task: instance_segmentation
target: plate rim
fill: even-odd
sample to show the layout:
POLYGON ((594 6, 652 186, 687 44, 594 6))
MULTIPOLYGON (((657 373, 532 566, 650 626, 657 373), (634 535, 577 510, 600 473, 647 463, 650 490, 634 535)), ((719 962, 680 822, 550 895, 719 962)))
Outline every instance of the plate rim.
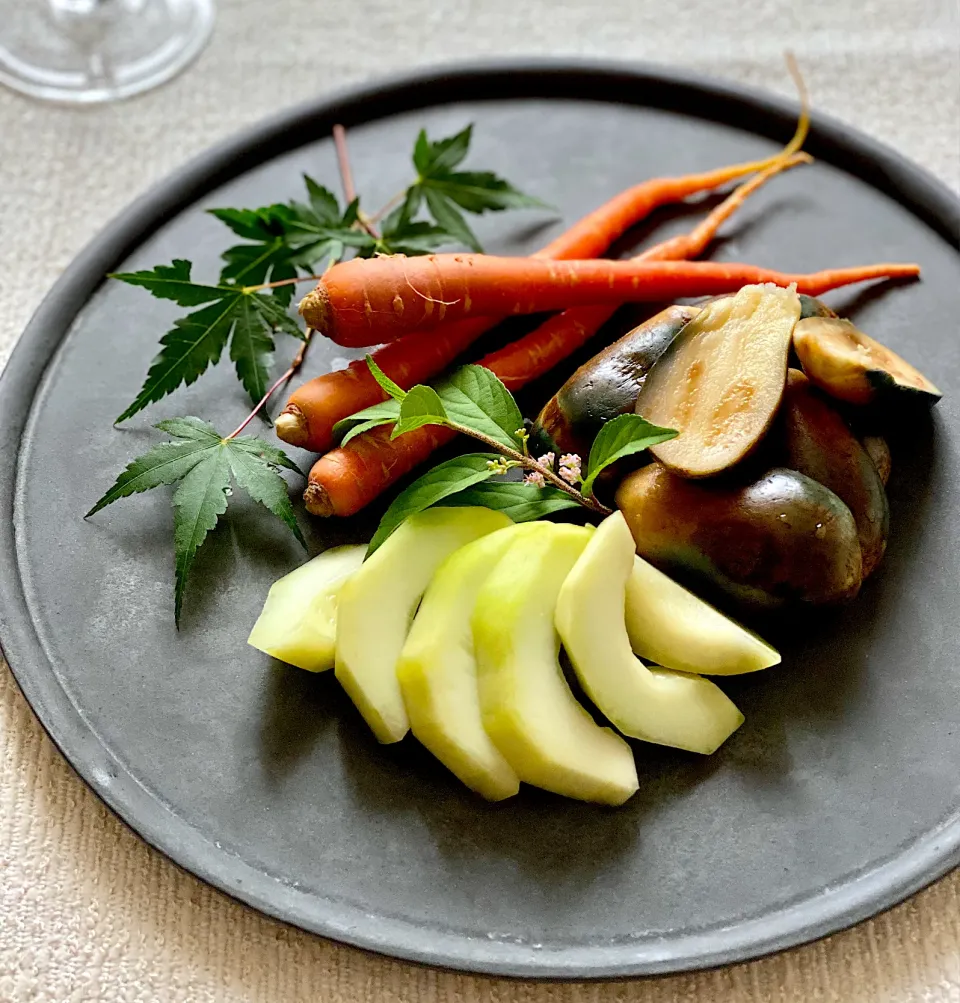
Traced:
MULTIPOLYGON (((562 58, 484 59, 419 67, 312 99, 274 114, 205 150, 139 196, 83 247, 44 298, 15 345, 0 378, 0 447, 17 461, 0 466, 0 553, 12 573, 0 576, 0 643, 17 685, 51 740, 77 775, 129 829, 180 868, 269 917, 346 944, 397 958, 465 972, 543 979, 605 979, 687 972, 753 959, 816 940, 887 910, 960 865, 960 810, 897 856, 833 889, 829 888, 773 914, 704 933, 690 933, 650 942, 638 941, 552 949, 538 945, 476 939, 407 920, 368 916, 360 907, 317 898, 283 883, 215 846, 142 786, 102 744, 63 689, 29 615, 19 563, 18 526, 21 441, 47 368, 78 313, 108 273, 170 216, 190 206, 210 190, 256 166, 316 140, 324 123, 372 121, 389 115, 391 103, 409 110, 471 98, 444 95, 444 85, 487 87, 487 101, 536 96, 515 91, 519 82, 549 99, 551 87, 565 82, 624 83, 638 95, 620 103, 630 106, 680 108, 695 97, 716 108, 751 112, 738 126, 756 134, 774 137, 797 118, 797 103, 760 90, 665 66, 611 60, 562 58), (660 100, 640 100, 645 88, 660 100)), ((892 196, 955 247, 960 247, 960 199, 942 182, 883 143, 827 115, 813 113, 808 150, 835 149, 852 154, 869 176, 857 176, 892 196)), ((553 93, 561 101, 575 94, 553 93)))

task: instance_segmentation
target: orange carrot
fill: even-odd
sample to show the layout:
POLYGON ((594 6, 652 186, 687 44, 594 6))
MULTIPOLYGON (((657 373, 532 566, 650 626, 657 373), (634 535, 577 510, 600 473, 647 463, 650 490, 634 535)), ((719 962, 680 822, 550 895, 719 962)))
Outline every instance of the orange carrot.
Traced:
MULTIPOLYGON (((656 208, 720 186, 769 164, 754 180, 735 203, 731 203, 721 218, 705 220, 709 233, 701 246, 705 246, 722 221, 728 217, 754 188, 781 170, 810 158, 784 152, 769 160, 735 165, 700 174, 674 178, 658 178, 634 187, 589 215, 533 256, 549 260, 575 257, 588 258, 604 251, 607 245, 601 238, 614 239, 656 208)), ((361 359, 343 369, 316 377, 294 391, 275 423, 278 436, 287 442, 319 453, 333 445, 333 426, 346 416, 384 400, 384 394, 361 359)), ((475 317, 426 331, 408 334, 372 354, 379 367, 404 389, 428 380, 442 371, 473 342, 502 319, 475 317)), ((684 253, 679 248, 663 257, 681 258, 694 256, 694 252, 684 253)), ((692 234, 673 241, 689 240, 692 234)), ((802 127, 798 127, 798 135, 802 141, 802 127)))
MULTIPOLYGON (((325 452, 334 442, 333 428, 341 419, 384 400, 386 396, 372 375, 365 360, 352 361, 346 368, 321 375, 306 382, 292 393, 284 409, 275 419, 276 434, 287 443, 317 452, 325 452)), ((425 382, 445 369, 482 334, 498 322, 494 319, 478 317, 447 325, 441 329, 408 334, 372 353, 374 359, 383 371, 404 389, 425 382)))
MULTIPOLYGON (((337 422, 387 398, 363 359, 357 359, 346 367, 313 378, 295 389, 274 422, 278 434, 285 442, 318 452, 329 449, 334 440, 333 427, 337 422)), ((437 331, 416 331, 393 341, 372 353, 375 362, 392 380, 406 390, 416 383, 423 383, 443 370, 485 332, 498 323, 497 319, 486 317, 472 317, 443 327, 437 331)))
MULTIPOLYGON (((349 415, 384 400, 385 396, 363 360, 356 360, 346 368, 318 376, 295 390, 275 422, 278 436, 289 443, 320 453, 330 448, 334 440, 333 429, 337 422, 349 415)), ((406 335, 372 354, 379 367, 404 389, 426 381, 443 370, 474 341, 498 321, 490 318, 473 318, 433 330, 406 335)), ((752 179, 739 187, 691 233, 674 237, 640 256, 642 260, 685 259, 700 254, 721 226, 752 192, 780 171, 810 160, 806 154, 783 153, 752 179)), ((645 213, 658 206, 716 186, 756 167, 756 162, 674 179, 655 179, 632 189, 634 212, 645 213)), ((598 219, 606 207, 590 215, 534 256, 561 259, 569 250, 581 257, 590 257, 599 232, 610 232, 616 217, 630 225, 638 221, 637 215, 624 215, 622 195, 614 199, 606 223, 598 219)), ((590 307, 591 315, 604 318, 593 326, 595 331, 617 309, 590 307)), ((802 141, 804 127, 802 121, 797 134, 802 141)))
MULTIPOLYGON (((547 260, 595 257, 604 251, 610 243, 657 208, 724 185, 759 170, 764 180, 783 169, 810 158, 795 155, 805 140, 810 122, 802 89, 803 105, 795 134, 785 148, 773 157, 678 177, 655 178, 633 186, 585 217, 533 256, 547 260)), ((277 435, 286 442, 319 452, 329 448, 333 441, 333 426, 343 418, 383 400, 384 395, 363 361, 356 361, 345 369, 316 377, 294 391, 276 422, 277 435)), ((445 326, 439 331, 413 332, 374 353, 374 360, 389 377, 406 389, 441 372, 478 337, 502 319, 477 317, 445 326)), ((727 212, 724 219, 738 207, 753 188, 749 189, 727 212)), ((713 227, 712 234, 722 220, 718 219, 713 227)), ((676 253, 667 257, 692 256, 676 253)))
MULTIPOLYGON (((611 318, 619 307, 615 305, 572 307, 550 318, 527 337, 487 356, 481 363, 494 371, 512 392, 546 372, 584 344, 611 318)), ((810 160, 806 154, 798 154, 768 168, 740 186, 718 206, 692 231, 663 241, 632 259, 642 261, 684 260, 696 257, 704 251, 721 226, 743 203, 749 195, 782 170, 810 160)))
MULTIPOLYGON (((809 131, 809 102, 806 89, 793 56, 788 56, 788 68, 799 92, 801 107, 795 134, 782 151, 766 159, 727 166, 698 174, 650 179, 628 189, 582 219, 533 256, 547 259, 590 258, 602 253, 610 243, 657 208, 725 185, 760 170, 765 178, 795 162, 809 131)), ((384 400, 385 396, 364 363, 357 361, 344 369, 317 377, 295 390, 275 424, 280 439, 321 453, 333 443, 333 426, 344 417, 384 400)), ((404 389, 437 375, 485 331, 501 320, 474 318, 433 332, 411 334, 373 353, 382 370, 404 389)), ((708 219, 714 223, 700 249, 709 241, 718 226, 754 188, 742 190, 742 194, 721 217, 708 219)), ((664 257, 693 257, 678 251, 664 257)))
POLYGON ((353 439, 346 446, 334 449, 319 458, 311 470, 304 498, 308 512, 318 516, 348 516, 360 511, 388 487, 428 458, 437 449, 456 438, 458 433, 445 427, 427 425, 391 440, 392 425, 376 428, 353 439))
POLYGON ((474 316, 504 316, 558 310, 573 306, 652 301, 732 292, 747 284, 770 283, 785 286, 795 283, 799 292, 815 296, 840 286, 876 279, 911 277, 920 274, 916 264, 882 264, 804 274, 787 274, 743 263, 585 260, 557 261, 476 254, 440 254, 421 257, 387 256, 370 259, 355 259, 333 266, 299 307, 308 324, 339 344, 353 347, 386 343, 414 330, 426 330, 474 316))

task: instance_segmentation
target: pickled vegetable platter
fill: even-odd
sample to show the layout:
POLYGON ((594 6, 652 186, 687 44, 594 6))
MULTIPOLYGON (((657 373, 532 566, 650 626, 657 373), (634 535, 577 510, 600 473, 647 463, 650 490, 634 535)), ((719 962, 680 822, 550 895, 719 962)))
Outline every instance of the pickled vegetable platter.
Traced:
MULTIPOLYGON (((681 970, 756 956, 839 928, 888 906, 956 864, 959 381, 953 335, 960 256, 953 244, 957 205, 919 169, 816 114, 796 160, 754 183, 786 154, 799 106, 656 72, 567 66, 499 68, 419 78, 314 105, 210 154, 140 203, 75 263, 29 329, 3 377, 0 425, 12 462, 2 470, 0 642, 33 708, 82 777, 145 838, 186 868, 257 908, 326 936, 410 959, 504 975, 598 977, 681 970), (113 427, 147 381, 158 339, 207 306, 155 298, 105 274, 150 272, 161 262, 191 260, 190 284, 217 288, 222 269, 252 262, 246 250, 221 259, 233 246, 270 243, 226 230, 206 209, 310 203, 302 173, 334 194, 345 213, 332 126, 343 122, 360 206, 382 237, 381 207, 419 176, 410 149, 422 128, 436 145, 475 123, 466 158, 446 171, 492 173, 538 204, 479 215, 457 206, 478 243, 494 258, 530 258, 618 194, 653 178, 686 178, 744 164, 754 169, 661 209, 608 253, 623 260, 680 249, 740 187, 742 196, 685 276, 730 276, 708 268, 738 264, 737 285, 615 308, 610 302, 569 306, 579 321, 605 325, 538 375, 512 345, 568 347, 556 334, 560 310, 512 321, 481 336, 471 315, 447 347, 465 346, 429 375, 420 367, 401 380, 404 338, 440 345, 439 328, 400 335, 380 348, 312 337, 301 369, 270 398, 268 425, 257 415, 221 447, 254 406, 258 369, 244 345, 113 427), (227 508, 194 554, 180 594, 179 631, 171 503, 181 483, 121 499, 82 519, 131 461, 167 440, 194 443, 228 478, 227 508), (356 502, 370 479, 332 479, 330 461, 307 478, 279 460, 280 450, 304 473, 334 451, 391 440, 388 421, 448 419, 396 435, 431 447, 354 515, 310 513, 356 502), (314 379, 351 373, 366 393, 382 391, 366 355, 402 390, 352 408, 298 447, 277 436, 302 426, 287 403, 314 379), (668 378, 762 311, 769 334, 745 366, 737 343, 708 356, 712 363, 688 408, 668 378), (455 503, 389 510, 424 475, 449 462, 476 478, 455 503), (800 282, 869 265, 919 265, 920 278, 879 279, 827 292, 800 282), (369 694, 370 624, 395 618, 393 676, 369 694), (480 363, 507 391, 480 441, 450 425, 475 427, 480 363), (542 712, 579 736, 574 745, 552 743, 552 732, 531 743, 530 716, 542 712), (388 582, 387 567, 405 550, 402 595, 388 582), (684 515, 712 510, 710 539, 684 515), (306 550, 283 517, 276 474, 306 550), (310 601, 312 634, 289 625, 310 601), (341 610, 355 647, 337 651, 341 610), (770 395, 767 374, 783 366, 780 390, 770 395)), ((217 292, 218 303, 273 318, 272 290, 217 292)), ((275 362, 264 361, 265 394, 303 342, 263 329, 274 341, 275 362)), ((628 278, 674 274, 668 257, 636 261, 628 278)), ((398 229, 407 242, 431 237, 424 228, 398 229)), ((466 241, 435 248, 469 259, 466 241)), ((291 294, 288 317, 316 282, 291 294)), ((416 222, 431 223, 423 187, 416 222)))

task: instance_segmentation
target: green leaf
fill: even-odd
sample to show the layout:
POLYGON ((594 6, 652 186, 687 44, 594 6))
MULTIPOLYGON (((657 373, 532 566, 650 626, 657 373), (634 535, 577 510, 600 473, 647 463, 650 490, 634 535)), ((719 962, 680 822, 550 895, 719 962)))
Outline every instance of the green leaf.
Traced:
POLYGON ((504 384, 490 370, 478 365, 467 365, 459 369, 448 378, 437 385, 437 392, 447 416, 451 421, 479 432, 512 449, 521 449, 521 442, 516 433, 523 425, 522 415, 514 399, 504 384))
POLYGON ((490 462, 498 460, 498 454, 486 453, 462 455, 435 466, 397 496, 384 514, 367 551, 368 557, 393 533, 406 518, 426 509, 448 497, 491 477, 496 473, 488 467, 490 462))
POLYGON ((207 210, 210 214, 225 224, 237 235, 244 239, 260 242, 269 242, 277 238, 282 238, 284 234, 291 215, 290 207, 282 204, 274 204, 269 206, 253 209, 218 208, 207 210))
POLYGON ((421 128, 415 141, 412 159, 415 168, 419 174, 424 174, 429 172, 431 155, 431 144, 427 136, 426 130, 421 128))
POLYGON ((234 287, 219 287, 217 291, 217 300, 175 321, 173 327, 161 340, 161 351, 152 362, 142 389, 135 400, 116 420, 118 424, 183 385, 191 385, 210 365, 218 362, 226 345, 230 342, 230 356, 235 365, 238 377, 255 405, 264 395, 274 344, 268 329, 274 327, 303 338, 304 334, 282 305, 271 297, 234 287))
MULTIPOLYGON (((231 283, 238 286, 255 286, 292 279, 297 276, 297 270, 291 259, 294 252, 283 239, 274 238, 269 243, 237 245, 225 251, 221 256, 226 263, 220 274, 221 283, 231 283)), ((291 283, 271 289, 272 295, 286 306, 292 301, 295 286, 291 283)))
MULTIPOLYGON (((341 212, 337 198, 330 190, 317 182, 308 175, 304 174, 303 179, 308 193, 309 203, 316 220, 334 225, 342 222, 344 214, 341 212)), ((354 200, 354 208, 359 200, 354 200)))
POLYGON ((412 256, 428 253, 445 244, 456 243, 456 238, 445 230, 426 221, 412 222, 406 214, 407 207, 405 203, 395 208, 381 223, 381 237, 376 246, 377 253, 390 254, 406 254, 412 256))
POLYGON ((355 248, 360 255, 372 254, 377 244, 370 235, 356 225, 360 203, 356 198, 341 213, 336 198, 327 189, 305 176, 309 204, 295 202, 290 205, 290 216, 286 223, 285 239, 293 250, 291 261, 298 266, 316 270, 324 261, 341 258, 345 247, 355 248))
POLYGON ((449 425, 440 397, 434 389, 425 385, 417 385, 408 392, 401 403, 399 418, 391 434, 392 439, 426 425, 449 425))
POLYGON ((458 172, 454 173, 436 173, 423 182, 425 186, 449 199, 467 211, 476 214, 491 211, 525 208, 553 208, 543 201, 527 195, 517 189, 507 181, 492 172, 458 172))
POLYGON ((483 249, 478 239, 450 198, 428 186, 425 181, 421 185, 422 193, 429 211, 441 228, 450 234, 458 241, 478 253, 482 253, 483 249))
POLYGON ((227 493, 230 483, 228 459, 224 447, 209 447, 208 454, 184 476, 174 495, 175 603, 175 623, 179 624, 185 585, 197 551, 209 532, 215 527, 219 518, 226 510, 228 502, 227 493))
POLYGON ((156 298, 172 300, 183 306, 196 306, 223 298, 224 292, 223 287, 194 283, 191 279, 192 262, 182 259, 174 259, 171 265, 159 265, 151 270, 143 270, 130 273, 113 273, 108 277, 133 285, 145 288, 156 298))
POLYGON ((371 373, 382 390, 390 397, 402 403, 407 393, 402 388, 383 372, 372 356, 368 354, 365 356, 365 360, 371 373))
POLYGON ((84 516, 88 518, 118 499, 163 485, 172 484, 186 476, 213 449, 218 447, 220 441, 219 436, 214 440, 205 439, 193 439, 181 442, 166 442, 154 447, 128 464, 109 490, 103 495, 84 516))
MULTIPOLYGON (((277 204, 255 209, 213 209, 208 212, 224 223, 237 235, 254 242, 231 247, 221 254, 225 263, 220 275, 220 285, 254 286, 296 278, 297 270, 291 259, 295 252, 288 239, 288 232, 295 213, 289 206, 277 204)), ((292 284, 275 287, 271 294, 286 307, 291 302, 294 290, 292 284)))
POLYGON ((372 406, 341 420, 334 425, 333 430, 335 436, 345 432, 339 444, 344 445, 357 436, 382 425, 396 423, 400 418, 400 403, 392 398, 372 406))
POLYGON ((581 489, 583 495, 590 496, 597 476, 608 466, 621 458, 641 452, 649 447, 676 437, 678 433, 674 430, 653 425, 637 414, 623 414, 607 422, 597 435, 591 448, 586 474, 581 489))
POLYGON ((212 425, 198 418, 181 416, 160 422, 156 427, 178 439, 159 444, 131 462, 87 515, 91 516, 117 499, 162 485, 179 484, 174 496, 175 592, 175 619, 179 623, 185 586, 196 552, 227 507, 231 473, 238 486, 285 523, 302 545, 306 543, 296 520, 286 484, 280 473, 281 467, 303 474, 283 450, 252 436, 224 439, 212 425))
POLYGON ((563 510, 582 508, 581 504, 575 498, 552 486, 541 487, 523 483, 491 480, 476 484, 444 499, 440 504, 447 506, 481 506, 504 512, 515 522, 533 521, 563 510))
POLYGON ((268 384, 269 368, 275 346, 274 341, 263 325, 261 316, 255 308, 252 298, 245 296, 237 308, 234 328, 230 344, 230 358, 234 362, 237 376, 253 403, 257 403, 264 397, 268 384))
POLYGON ((423 201, 441 231, 475 251, 481 253, 482 247, 459 209, 476 214, 515 208, 551 208, 539 200, 528 196, 494 173, 486 171, 458 172, 453 170, 466 158, 472 135, 472 125, 455 135, 432 143, 422 129, 418 135, 413 154, 413 162, 418 174, 417 182, 409 188, 403 208, 404 217, 411 221, 423 201))
POLYGON ((275 298, 262 295, 254 292, 250 297, 254 307, 268 325, 300 339, 304 341, 305 333, 294 318, 290 316, 285 306, 277 302, 275 298))
POLYGON ((165 419, 157 423, 154 427, 178 438, 189 439, 202 442, 221 442, 221 436, 211 424, 201 419, 189 416, 165 419))
POLYGON ((304 476, 303 472, 300 468, 283 450, 268 443, 258 437, 252 436, 241 436, 228 441, 231 446, 236 449, 241 449, 258 457, 266 463, 276 467, 283 467, 304 476))
POLYGON ((286 483, 272 465, 249 450, 233 448, 228 451, 229 463, 237 484, 242 488, 255 500, 283 521, 289 528, 303 548, 307 549, 306 543, 296 519, 289 495, 286 483))
POLYGON ((149 404, 159 400, 181 385, 191 385, 212 364, 218 362, 235 323, 237 310, 245 294, 239 291, 231 290, 225 294, 221 290, 217 301, 195 312, 175 321, 172 329, 160 339, 161 351, 152 362, 142 389, 134 401, 116 420, 118 424, 134 415, 149 404))
POLYGON ((472 136, 472 123, 460 132, 450 137, 433 142, 429 141, 425 130, 421 130, 416 141, 413 154, 413 161, 418 174, 422 177, 438 172, 449 172, 464 159, 468 151, 472 136))
POLYGON ((401 206, 401 213, 403 218, 409 221, 413 219, 419 210, 422 200, 422 192, 418 184, 414 184, 408 188, 403 202, 401 206))

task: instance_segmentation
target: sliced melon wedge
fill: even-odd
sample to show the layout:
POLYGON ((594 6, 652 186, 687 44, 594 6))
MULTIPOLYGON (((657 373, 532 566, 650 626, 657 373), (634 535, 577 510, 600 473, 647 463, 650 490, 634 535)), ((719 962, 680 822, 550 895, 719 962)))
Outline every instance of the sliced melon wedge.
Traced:
POLYGON ((381 743, 400 741, 409 729, 409 722, 395 668, 420 599, 440 564, 459 547, 513 523, 506 515, 483 507, 429 509, 407 519, 361 566, 343 587, 338 604, 335 664, 336 676, 381 743))
POLYGON ((483 726, 477 679, 477 668, 471 622, 477 595, 498 562, 519 539, 533 532, 550 532, 548 525, 535 522, 499 530, 462 547, 443 562, 427 589, 398 662, 397 674, 414 735, 466 785, 491 801, 516 795, 520 784, 516 773, 491 740, 483 726))
POLYGON ((603 714, 624 734, 646 741, 705 754, 713 753, 744 721, 742 713, 714 683, 700 677, 665 669, 647 668, 631 651, 624 618, 626 585, 634 566, 634 541, 621 512, 617 512, 605 519, 584 549, 560 590, 556 611, 557 628, 583 688, 603 714))
POLYGON ((267 654, 309 671, 317 672, 331 669, 334 665, 337 607, 339 595, 348 578, 361 566, 366 549, 366 545, 348 546, 329 549, 275 582, 270 589, 262 611, 248 638, 248 644, 267 654))
POLYGON ((636 655, 663 667, 690 673, 710 675, 732 675, 757 671, 779 664, 781 655, 762 639, 704 601, 640 557, 635 555, 626 586, 625 622, 631 648, 636 655))
POLYGON ((614 805, 623 804, 639 787, 631 747, 611 730, 598 726, 570 692, 558 661, 559 639, 552 619, 561 584, 591 537, 588 529, 553 524, 547 531, 526 535, 505 553, 480 590, 472 618, 482 718, 487 733, 522 781, 574 798, 614 805))

